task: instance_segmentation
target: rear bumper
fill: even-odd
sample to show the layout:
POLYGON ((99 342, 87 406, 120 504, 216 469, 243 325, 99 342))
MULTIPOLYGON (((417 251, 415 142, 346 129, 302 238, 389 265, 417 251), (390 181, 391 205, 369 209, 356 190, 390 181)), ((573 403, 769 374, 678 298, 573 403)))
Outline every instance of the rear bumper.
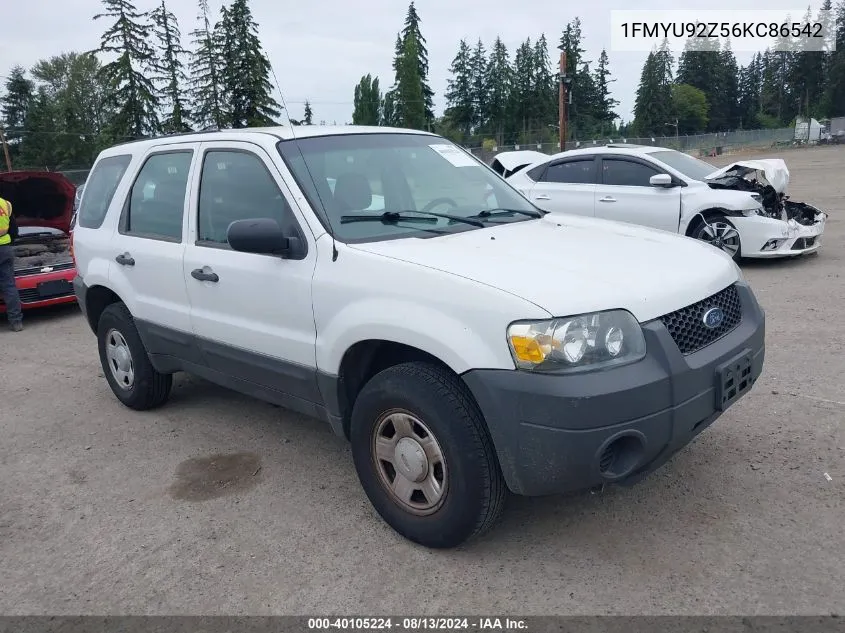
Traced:
MULTIPOLYGON (((71 268, 54 272, 20 276, 16 276, 15 280, 21 301, 21 307, 25 310, 41 308, 53 305, 72 303, 77 300, 73 290, 73 280, 76 275, 76 270, 71 268), (42 284, 57 282, 65 282, 67 288, 58 294, 46 297, 38 288, 46 288, 42 284)), ((5 313, 6 307, 0 296, 0 313, 5 313)))
POLYGON ((581 490, 606 483, 633 483, 662 465, 721 415, 735 400, 724 402, 726 371, 748 362, 749 375, 736 377, 751 386, 763 371, 765 316, 747 285, 737 286, 742 303, 742 321, 733 331, 701 350, 684 357, 660 320, 643 324, 648 353, 645 359, 632 365, 580 375, 558 376, 499 370, 472 370, 463 376, 485 416, 507 484, 514 493, 533 496, 581 490))

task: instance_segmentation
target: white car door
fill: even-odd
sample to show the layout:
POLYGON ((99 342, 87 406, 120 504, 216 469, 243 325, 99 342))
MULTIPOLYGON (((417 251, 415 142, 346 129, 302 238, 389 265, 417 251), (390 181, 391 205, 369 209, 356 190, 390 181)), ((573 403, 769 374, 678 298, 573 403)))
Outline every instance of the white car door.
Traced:
POLYGON ((615 156, 611 157, 602 156, 599 182, 595 191, 595 216, 599 218, 631 223, 673 232, 677 232, 679 227, 681 204, 681 188, 677 183, 667 187, 650 185, 650 178, 656 174, 667 173, 641 159, 615 156))
POLYGON ((199 143, 188 143, 156 147, 143 157, 140 169, 123 204, 121 214, 109 248, 111 252, 110 282, 124 300, 141 328, 151 325, 188 335, 192 332, 186 285, 181 273, 186 243, 186 200, 194 162, 198 151, 199 143))
POLYGON ((191 193, 189 238, 185 253, 183 274, 191 304, 191 320, 197 343, 208 367, 225 375, 285 394, 299 401, 318 402, 315 353, 316 331, 312 307, 312 280, 316 259, 314 237, 300 213, 278 168, 264 149, 252 143, 223 141, 202 143, 197 181, 191 193), (301 253, 291 258, 233 251, 228 245, 227 230, 231 221, 272 217, 289 236, 299 238, 301 253))
POLYGON ((593 216, 597 169, 595 157, 582 155, 577 157, 561 159, 549 163, 545 170, 537 174, 538 180, 532 187, 528 195, 529 199, 540 208, 547 211, 589 216, 593 216))

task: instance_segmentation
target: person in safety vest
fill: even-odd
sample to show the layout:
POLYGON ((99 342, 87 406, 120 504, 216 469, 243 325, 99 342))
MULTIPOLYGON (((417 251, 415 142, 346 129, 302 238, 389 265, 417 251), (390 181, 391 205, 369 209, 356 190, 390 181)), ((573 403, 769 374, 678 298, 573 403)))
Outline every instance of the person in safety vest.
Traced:
POLYGON ((15 227, 12 215, 12 203, 0 197, 0 292, 6 307, 7 317, 12 330, 18 332, 22 330, 22 313, 20 299, 15 281, 14 266, 14 249, 12 242, 15 227))

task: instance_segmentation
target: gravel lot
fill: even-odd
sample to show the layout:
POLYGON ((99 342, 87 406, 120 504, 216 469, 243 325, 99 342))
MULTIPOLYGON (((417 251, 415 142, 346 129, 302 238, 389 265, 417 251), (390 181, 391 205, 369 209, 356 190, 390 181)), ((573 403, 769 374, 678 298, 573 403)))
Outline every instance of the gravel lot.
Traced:
POLYGON ((119 405, 101 375, 94 338, 75 307, 28 315, 23 334, 0 333, 3 394, 0 421, 0 613, 7 614, 434 614, 824 614, 845 612, 845 354, 845 188, 845 147, 782 151, 791 171, 790 194, 831 212, 821 254, 800 260, 743 264, 744 271, 767 312, 767 366, 754 390, 666 466, 638 486, 566 498, 512 499, 503 520, 491 534, 456 551, 432 552, 409 544, 379 520, 358 484, 348 447, 321 425, 185 376, 178 379, 170 405, 154 413, 138 414, 119 405), (237 474, 232 485, 209 492, 190 479, 212 455, 227 454, 221 479, 237 474))

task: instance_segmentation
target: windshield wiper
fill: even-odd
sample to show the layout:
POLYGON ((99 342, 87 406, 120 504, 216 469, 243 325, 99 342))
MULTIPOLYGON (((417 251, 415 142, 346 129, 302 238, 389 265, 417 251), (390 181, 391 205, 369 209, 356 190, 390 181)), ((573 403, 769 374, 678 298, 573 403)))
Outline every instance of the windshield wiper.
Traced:
POLYGON ((488 218, 500 216, 504 216, 517 214, 524 215, 535 218, 540 218, 544 216, 544 212, 533 210, 525 210, 515 209, 499 208, 497 209, 486 209, 473 216, 468 216, 471 218, 488 218))
POLYGON ((413 222, 436 223, 436 218, 442 218, 451 220, 455 222, 461 222, 479 227, 484 228, 485 224, 480 220, 449 214, 444 214, 425 211, 409 210, 405 210, 400 212, 394 211, 385 212, 379 215, 344 215, 340 217, 341 223, 356 222, 377 221, 385 223, 408 222, 413 222), (407 213, 414 213, 426 215, 432 217, 417 217, 402 215, 407 213))

